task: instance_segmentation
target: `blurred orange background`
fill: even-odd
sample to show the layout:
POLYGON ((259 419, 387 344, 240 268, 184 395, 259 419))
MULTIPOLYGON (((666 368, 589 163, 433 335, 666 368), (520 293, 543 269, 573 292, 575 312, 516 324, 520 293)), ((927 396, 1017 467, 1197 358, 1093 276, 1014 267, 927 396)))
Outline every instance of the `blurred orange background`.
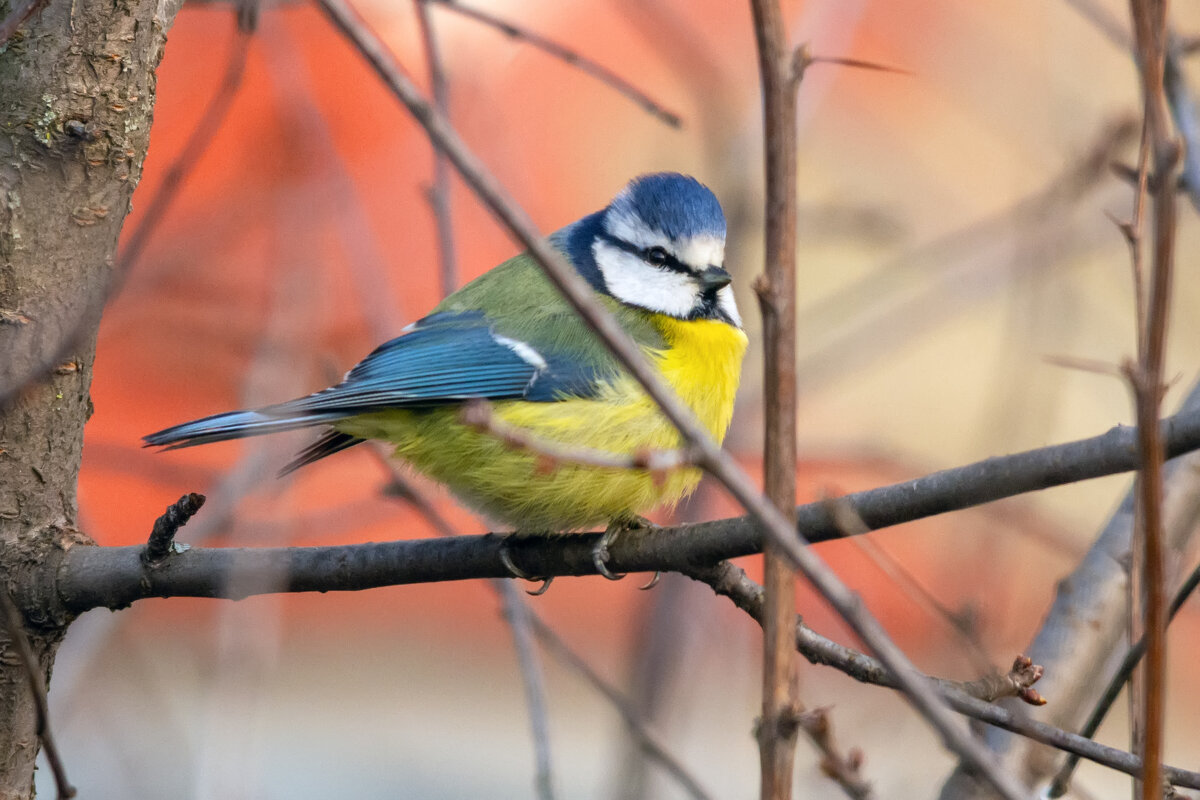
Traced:
MULTIPOLYGON (((1105 212, 1127 216, 1131 190, 1102 167, 1066 195, 1062 178, 1139 106, 1132 62, 1066 2, 858 2, 786 3, 790 39, 821 55, 868 59, 912 74, 813 66, 800 90, 801 498, 891 483, 951 465, 1096 433, 1131 417, 1120 382, 1047 363, 1047 354, 1118 362, 1133 350, 1128 253, 1105 212)), ((188 490, 209 494, 209 504, 179 536, 185 542, 255 546, 347 543, 434 535, 417 512, 381 494, 387 475, 365 447, 338 455, 282 480, 274 476, 306 436, 281 436, 159 454, 138 447, 143 433, 220 411, 278 401, 319 389, 440 299, 437 240, 428 197, 433 158, 423 133, 312 6, 264 6, 229 115, 191 171, 102 325, 80 491, 82 526, 103 545, 143 542, 157 514, 188 490)), ((242 601, 149 600, 121 613, 90 612, 72 629, 58 661, 50 700, 72 779, 87 798, 532 797, 530 722, 510 635, 489 585, 472 582, 242 601)), ((560 41, 636 84, 685 121, 674 131, 592 77, 434 3, 429 10, 444 53, 456 128, 547 233, 601 207, 634 174, 668 169, 691 173, 714 188, 730 218, 729 262, 753 339, 759 325, 750 284, 760 268, 762 162, 759 94, 749 10, 743 3, 670 1, 476 2, 477 6, 560 41)), ((1074 564, 1130 483, 1117 476, 872 535, 940 605, 973 619, 976 657, 924 598, 854 541, 819 548, 923 669, 942 676, 977 677, 981 662, 1005 666, 1032 638, 1058 579, 1074 564)), ((675 753, 718 798, 756 794, 759 631, 727 602, 674 575, 652 592, 636 592, 640 578, 562 580, 530 604, 605 677, 631 694, 675 753)), ((561 797, 684 797, 677 786, 630 755, 619 717, 571 670, 543 653, 556 784, 561 797)), ((839 740, 866 752, 865 773, 883 797, 931 797, 953 763, 898 697, 806 665, 802 693, 809 706, 830 706, 839 740)), ((215 94, 237 43, 230 5, 187 4, 171 32, 161 71, 151 150, 125 231, 128 239, 215 94)), ((1195 213, 1182 206, 1170 369, 1185 375, 1166 401, 1177 404, 1200 356, 1195 213)), ((456 178, 451 199, 460 284, 514 253, 514 245, 456 178)), ((429 86, 413 5, 372 2, 358 6, 409 71, 429 86)), ((756 472, 761 442, 761 350, 749 356, 729 448, 756 472)), ((1187 766, 1186 724, 1200 709, 1183 646, 1175 649, 1169 759, 1187 766)), ((797 770, 801 797, 838 797, 803 744, 797 770)), ((854 640, 806 587, 798 599, 808 624, 851 644, 854 640)), ((707 486, 678 516, 695 520, 738 513, 720 491, 707 486)), ((484 530, 437 487, 417 482, 465 534, 484 530)), ((1127 783, 1095 768, 1080 778, 1094 797, 1127 796, 1127 783)), ((1172 642, 1192 641, 1199 626, 1193 603, 1172 627, 1172 642)), ((1175 4, 1178 30, 1200 30, 1197 8, 1175 4)), ((1126 135, 1108 159, 1133 161, 1133 139, 1126 135)), ((1119 718, 1104 733, 1118 747, 1127 736, 1119 718)), ((1124 22, 1124 4, 1103 4, 1124 22)))

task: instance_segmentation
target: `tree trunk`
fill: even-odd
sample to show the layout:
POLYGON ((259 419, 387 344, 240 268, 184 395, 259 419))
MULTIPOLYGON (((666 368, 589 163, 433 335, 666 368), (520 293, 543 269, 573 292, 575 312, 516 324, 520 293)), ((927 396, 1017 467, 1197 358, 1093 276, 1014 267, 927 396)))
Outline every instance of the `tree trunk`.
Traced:
MULTIPOLYGON (((155 73, 178 2, 172 0, 50 0, 45 10, 29 19, 0 50, 0 575, 25 616, 27 633, 47 675, 69 620, 21 602, 53 567, 56 555, 80 538, 74 529, 83 426, 91 411, 89 389, 97 327, 112 275, 116 244, 147 151, 155 88, 155 73)), ((31 797, 34 760, 38 750, 35 713, 27 682, 7 631, 0 630, 0 800, 31 797)), ((10 14, 10 6, 0 0, 0 20, 10 14)))

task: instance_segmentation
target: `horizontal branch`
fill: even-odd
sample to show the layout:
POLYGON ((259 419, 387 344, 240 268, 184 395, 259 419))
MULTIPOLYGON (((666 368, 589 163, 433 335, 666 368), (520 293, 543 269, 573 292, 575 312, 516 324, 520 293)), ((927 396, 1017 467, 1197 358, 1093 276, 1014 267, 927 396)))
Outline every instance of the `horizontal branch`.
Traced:
MULTIPOLYGON (((77 546, 57 557, 55 580, 30 590, 38 595, 19 599, 69 615, 98 607, 121 608, 144 598, 182 596, 238 599, 252 594, 309 591, 350 591, 393 585, 511 576, 500 555, 505 536, 491 535, 304 548, 198 548, 171 554, 155 567, 143 563, 142 546, 114 547, 77 546)), ((847 495, 845 499, 873 530, 1032 491, 1131 470, 1137 465, 1134 429, 1121 425, 1097 437, 985 460, 888 486, 847 495)), ((761 552, 762 537, 748 517, 657 529, 632 531, 611 546, 610 568, 623 572, 693 570, 722 560, 761 552)), ((508 540, 508 555, 524 573, 540 576, 595 575, 592 551, 599 533, 545 537, 520 537, 508 540)), ((1164 420, 1163 431, 1169 457, 1200 448, 1200 411, 1189 411, 1164 420)), ((799 529, 811 543, 844 537, 824 501, 798 507, 799 529)))

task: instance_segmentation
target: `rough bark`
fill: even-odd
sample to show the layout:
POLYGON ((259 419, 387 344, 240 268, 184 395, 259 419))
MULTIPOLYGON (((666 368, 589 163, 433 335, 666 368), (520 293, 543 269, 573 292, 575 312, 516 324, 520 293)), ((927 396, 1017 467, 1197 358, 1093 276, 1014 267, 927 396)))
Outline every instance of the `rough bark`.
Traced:
MULTIPOLYGON (((149 0, 51 0, 44 11, 28 20, 0 50, 0 570, 5 588, 17 597, 28 596, 48 555, 75 542, 76 490, 84 424, 91 411, 89 389, 97 326, 113 272, 114 249, 147 151, 155 88, 155 73, 178 2, 149 0)), ((0 800, 30 797, 37 744, 34 709, 25 677, 11 650, 10 635, 0 635, 0 800)), ((27 632, 48 676, 68 619, 24 607, 27 632)), ((10 5, 0 0, 0 19, 9 13, 10 5)))

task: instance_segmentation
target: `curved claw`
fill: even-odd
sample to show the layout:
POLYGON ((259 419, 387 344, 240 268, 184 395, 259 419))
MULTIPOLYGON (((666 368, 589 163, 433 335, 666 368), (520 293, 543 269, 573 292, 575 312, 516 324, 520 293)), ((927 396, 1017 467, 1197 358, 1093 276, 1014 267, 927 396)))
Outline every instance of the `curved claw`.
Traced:
POLYGON ((595 546, 592 551, 592 558, 594 566, 599 574, 609 580, 614 581, 624 579, 626 573, 614 573, 607 566, 607 562, 609 558, 608 548, 606 539, 611 538, 606 533, 595 546))
POLYGON ((655 571, 655 572, 651 579, 645 584, 639 587, 639 590, 646 591, 654 588, 659 582, 662 576, 662 571, 655 571))
POLYGON ((541 596, 547 592, 555 578, 555 576, 552 576, 542 579, 542 584, 539 588, 532 590, 527 589, 525 594, 532 596, 541 596))
POLYGON ((501 543, 498 555, 503 565, 514 578, 535 582, 541 581, 541 586, 534 590, 525 590, 529 596, 540 596, 546 593, 554 579, 554 576, 544 578, 533 576, 516 566, 508 550, 507 541, 501 543))
POLYGON ((512 577, 524 580, 535 581, 539 579, 530 575, 515 565, 508 550, 507 541, 501 543, 498 554, 501 561, 512 577))

